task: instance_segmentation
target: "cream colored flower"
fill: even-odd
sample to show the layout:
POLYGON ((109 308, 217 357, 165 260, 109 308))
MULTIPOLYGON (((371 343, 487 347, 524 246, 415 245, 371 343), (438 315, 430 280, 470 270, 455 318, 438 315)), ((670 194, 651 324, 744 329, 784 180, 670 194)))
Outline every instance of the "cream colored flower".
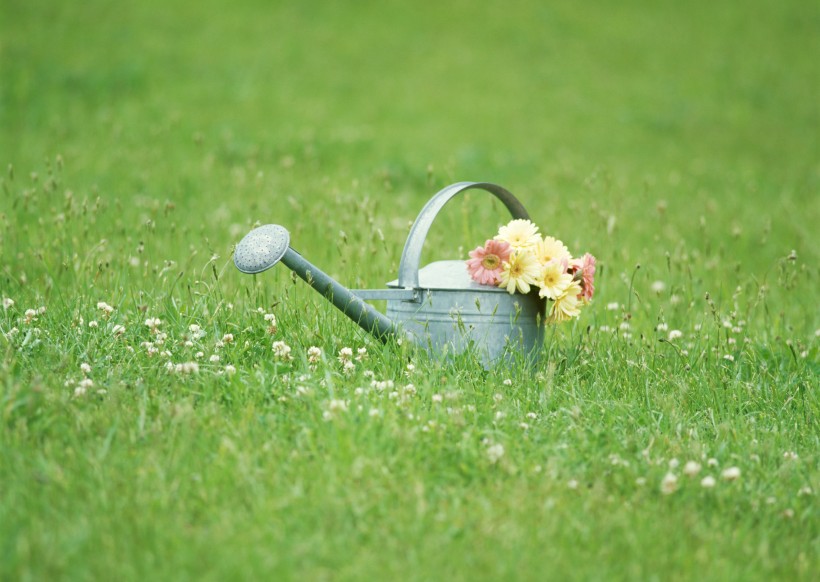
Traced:
POLYGON ((509 243, 510 247, 515 251, 533 248, 541 239, 537 226, 530 221, 525 219, 516 219, 509 222, 507 225, 500 227, 499 232, 495 239, 509 243))
POLYGON ((674 493, 678 488, 678 480, 676 475, 671 472, 666 474, 662 480, 660 489, 663 494, 668 495, 674 493))
POLYGON ((500 277, 500 287, 505 287, 511 295, 517 290, 525 294, 529 292, 531 285, 535 285, 540 271, 539 265, 534 255, 527 252, 512 253, 509 261, 504 263, 500 277))
POLYGON ((540 264, 545 265, 551 261, 556 261, 559 263, 568 262, 572 259, 568 249, 562 242, 548 235, 535 246, 535 253, 540 264))
POLYGON ((535 284, 540 288, 539 296, 555 300, 564 293, 573 281, 573 276, 565 272, 565 268, 561 262, 553 260, 545 264, 542 269, 535 284))
POLYGON ((550 313, 550 321, 555 323, 568 321, 572 318, 580 315, 581 302, 578 297, 581 292, 580 284, 576 281, 573 281, 560 296, 555 301, 551 306, 550 313))

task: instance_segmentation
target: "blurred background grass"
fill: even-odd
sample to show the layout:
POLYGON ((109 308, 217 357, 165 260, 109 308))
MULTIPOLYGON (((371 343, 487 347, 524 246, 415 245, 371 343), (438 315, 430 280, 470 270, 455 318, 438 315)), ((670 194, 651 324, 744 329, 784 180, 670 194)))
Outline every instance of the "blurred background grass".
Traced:
MULTIPOLYGON (((637 262, 664 270, 665 253, 720 249, 721 261, 761 276, 794 247, 810 264, 820 258, 812 226, 820 220, 818 197, 820 8, 815 2, 603 2, 577 3, 357 2, 349 5, 329 2, 118 2, 99 0, 81 3, 6 0, 1 7, 0 158, 26 176, 59 154, 65 163, 60 183, 91 200, 118 201, 114 223, 97 225, 93 233, 123 245, 108 258, 132 251, 143 237, 148 258, 184 262, 197 247, 225 256, 253 221, 282 223, 294 232, 294 245, 332 273, 372 287, 392 278, 409 223, 434 190, 456 180, 498 181, 520 197, 543 229, 565 239, 575 253, 590 250, 617 272, 630 272, 637 262), (336 265, 341 229, 353 243, 384 238, 382 260, 361 262, 356 270, 336 265), (150 219, 164 235, 140 235, 150 219)), ((430 236, 443 257, 480 242, 499 223, 498 209, 475 201, 447 214, 430 236)))

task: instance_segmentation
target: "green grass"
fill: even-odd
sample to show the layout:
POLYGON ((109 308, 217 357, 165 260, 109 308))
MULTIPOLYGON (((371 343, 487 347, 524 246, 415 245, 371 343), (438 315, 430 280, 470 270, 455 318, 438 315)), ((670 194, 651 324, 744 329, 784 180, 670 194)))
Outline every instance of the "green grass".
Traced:
MULTIPOLYGON (((8 0, 0 8, 0 297, 15 301, 0 313, 0 574, 3 579, 673 579, 809 580, 820 567, 818 384, 820 169, 820 71, 820 12, 813 2, 688 3, 360 3, 158 2, 8 0), (485 372, 470 356, 446 361, 372 339, 281 266, 254 279, 232 267, 231 248, 256 222, 284 224, 301 254, 352 288, 379 287, 395 277, 409 224, 435 190, 461 179, 496 181, 517 195, 543 230, 600 259, 596 299, 575 324, 549 329, 540 366, 502 366, 485 372), (346 376, 336 358, 341 347, 366 348, 368 357, 346 376), (159 316, 166 338, 152 357, 143 343, 158 339, 143 322, 159 316), (270 348, 275 339, 292 346, 293 361, 276 360, 270 348), (169 363, 199 362, 198 374, 168 373, 169 363), (669 471, 678 476, 677 491, 664 495, 660 484, 669 471), (325 353, 314 369, 306 359, 310 345, 325 353), (695 478, 682 471, 688 460, 703 465, 695 478), (83 397, 74 394, 84 376, 94 381, 83 397), (259 310, 277 315, 273 335, 259 310), (739 480, 720 477, 729 466, 741 469, 739 480), (497 443, 505 452, 495 463, 487 451, 497 443), (115 307, 109 317, 96 307, 101 300, 115 307), (706 474, 718 480, 712 489, 699 484, 706 474), (26 324, 25 311, 47 308, 26 324), (673 328, 684 337, 665 342, 673 328)), ((461 258, 507 218, 489 196, 474 192, 448 207, 433 227, 424 259, 461 258)))

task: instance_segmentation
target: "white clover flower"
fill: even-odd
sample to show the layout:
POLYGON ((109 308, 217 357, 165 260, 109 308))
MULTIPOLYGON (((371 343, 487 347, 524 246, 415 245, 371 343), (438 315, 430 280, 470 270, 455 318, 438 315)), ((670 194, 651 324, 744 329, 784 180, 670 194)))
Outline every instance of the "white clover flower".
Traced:
POLYGON ((81 362, 80 368, 83 373, 88 374, 91 372, 91 366, 87 363, 83 362, 82 364, 81 362))
POLYGON ((670 472, 664 476, 661 482, 660 490, 663 494, 668 495, 673 493, 677 490, 678 486, 678 480, 676 475, 670 472))
POLYGON ((12 327, 9 331, 5 333, 5 337, 10 340, 14 337, 19 333, 19 329, 16 327, 12 327))
POLYGON ((40 315, 46 313, 47 309, 45 306, 42 306, 37 309, 37 314, 40 315))
POLYGON ((741 470, 737 467, 730 467, 723 470, 721 474, 722 479, 729 481, 733 481, 738 479, 741 475, 741 470))
POLYGON ((196 362, 188 362, 175 364, 175 365, 170 362, 166 363, 166 369, 172 373, 190 375, 199 373, 199 364, 196 362))
POLYGON ((715 478, 711 475, 707 475, 702 479, 700 483, 703 488, 712 488, 715 486, 716 482, 715 478))
POLYGON ((432 402, 435 403, 441 403, 443 400, 443 396, 440 394, 433 394, 431 398, 432 402))
POLYGON ((85 396, 85 395, 87 391, 86 387, 78 385, 75 389, 73 393, 74 397, 80 397, 85 396))
POLYGON ((356 360, 358 361, 362 361, 366 359, 368 354, 367 353, 367 349, 364 347, 362 347, 357 349, 357 353, 356 360))
POLYGON ((644 477, 640 477, 636 478, 635 483, 636 485, 642 487, 646 485, 647 481, 648 480, 644 477))
POLYGON ((783 455, 784 459, 789 460, 797 460, 798 456, 796 452, 792 451, 787 451, 783 453, 783 455))
POLYGON ((15 301, 10 298, 6 297, 4 297, 2 301, 2 303, 4 310, 7 310, 15 305, 15 301))
POLYGON ((340 412, 348 412, 348 405, 346 401, 341 399, 331 399, 328 404, 328 409, 331 413, 340 412))
POLYGON ((193 339, 200 339, 205 336, 205 332, 202 329, 200 325, 196 324, 189 325, 189 330, 193 339))
POLYGON ((408 374, 414 372, 415 370, 415 365, 411 363, 409 363, 406 365, 406 369, 408 374))
POLYGON ((27 309, 24 314, 25 320, 23 322, 27 324, 37 319, 36 318, 37 312, 33 309, 27 309))
POLYGON ((495 393, 497 394, 494 394, 493 398, 496 403, 500 403, 503 399, 503 395, 499 393, 495 393))
POLYGON ((662 322, 663 323, 659 323, 656 327, 657 332, 665 332, 669 329, 667 324, 662 322))
POLYGON ((344 347, 339 351, 338 358, 339 362, 343 364, 352 360, 353 352, 352 348, 348 347, 344 347))
POLYGON ((98 326, 98 322, 94 320, 90 321, 89 320, 88 327, 91 328, 97 328, 98 326))
POLYGON ((230 375, 232 375, 236 373, 237 369, 233 365, 229 364, 227 364, 224 369, 225 374, 230 375))
POLYGON ((679 460, 676 458, 671 458, 668 463, 669 469, 673 469, 672 470, 676 469, 679 465, 679 460))
POLYGON ((196 359, 200 359, 204 357, 204 352, 200 351, 199 351, 195 353, 195 357, 196 359))
POLYGON ((505 452, 503 445, 499 443, 495 443, 488 446, 486 453, 490 463, 494 464, 498 462, 503 456, 505 452))
POLYGON ((729 354, 725 354, 723 357, 723 359, 734 363, 735 357, 729 354))
POLYGON ((809 486, 804 486, 799 489, 797 494, 799 497, 804 496, 808 496, 813 494, 813 489, 809 486))
POLYGON ((110 305, 105 302, 101 301, 97 303, 97 309, 98 309, 104 312, 106 316, 111 314, 114 310, 114 308, 110 305))
POLYGON ((355 363, 352 361, 348 360, 343 362, 343 371, 345 374, 349 374, 353 372, 355 368, 355 363))
POLYGON ((533 420, 537 419, 538 416, 537 413, 533 412, 528 412, 526 415, 527 418, 533 420))
POLYGON ((611 302, 606 305, 606 310, 611 311, 615 311, 619 309, 620 308, 620 304, 616 302, 611 302))
POLYGON ((578 481, 574 479, 570 479, 567 483, 567 487, 572 490, 576 490, 577 489, 579 485, 578 481))
POLYGON ((282 360, 287 361, 292 360, 291 351, 291 347, 287 345, 284 341, 275 341, 272 345, 273 352, 275 357, 282 360))
POLYGON ((145 324, 152 332, 156 332, 157 328, 162 325, 162 320, 159 318, 149 318, 145 320, 145 324))
POLYGON ((322 349, 316 346, 312 346, 307 350, 308 359, 309 363, 314 364, 318 363, 320 361, 322 354, 322 349))
POLYGON ((227 333, 223 335, 222 340, 221 340, 223 344, 228 344, 233 342, 234 340, 234 335, 231 333, 227 333))
POLYGON ((512 384, 512 380, 508 378, 503 381, 503 385, 507 386, 511 386, 512 384))
POLYGON ((658 294, 662 293, 666 288, 666 284, 662 281, 659 280, 655 281, 651 284, 651 290, 657 294, 658 294))
POLYGON ((209 358, 209 362, 214 363, 218 363, 220 360, 220 356, 217 354, 212 354, 209 358))
POLYGON ((681 330, 674 329, 670 331, 669 332, 668 337, 669 341, 673 341, 677 339, 683 338, 683 334, 681 330))
POLYGON ((685 465, 683 471, 687 476, 692 477, 698 474, 701 469, 701 465, 698 462, 690 460, 685 465))
POLYGON ((112 328, 111 333, 116 336, 120 336, 124 334, 126 330, 124 326, 120 324, 116 325, 112 328))
POLYGON ((265 313, 264 316, 264 320, 272 325, 276 325, 276 318, 274 314, 272 313, 265 313))
POLYGON ((368 413, 370 417, 375 417, 380 416, 381 412, 379 409, 371 408, 368 413))

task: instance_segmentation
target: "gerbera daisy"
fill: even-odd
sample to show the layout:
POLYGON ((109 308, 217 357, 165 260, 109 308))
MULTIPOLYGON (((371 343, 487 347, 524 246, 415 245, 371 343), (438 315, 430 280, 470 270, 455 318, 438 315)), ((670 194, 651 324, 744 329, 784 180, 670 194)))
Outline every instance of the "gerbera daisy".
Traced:
POLYGON ((562 322, 567 321, 574 317, 577 317, 580 313, 581 302, 578 297, 581 293, 581 288, 578 281, 573 280, 571 284, 566 289, 563 294, 559 296, 551 306, 550 313, 550 322, 562 322))
POLYGON ((587 252, 582 258, 573 260, 570 265, 570 269, 574 274, 574 279, 580 282, 582 289, 581 298, 586 302, 591 301, 594 293, 594 277, 596 269, 596 258, 587 252))
POLYGON ((478 247, 469 253, 470 259, 466 261, 468 271, 473 279, 480 284, 495 285, 499 284, 503 263, 510 259, 511 249, 509 243, 490 239, 486 241, 484 247, 478 247))
POLYGON ((541 271, 536 283, 540 289, 539 296, 555 300, 565 292, 573 280, 573 276, 567 273, 564 263, 552 260, 542 267, 541 271))
POLYGON ((500 227, 499 232, 495 239, 509 243, 513 250, 522 250, 531 248, 539 242, 541 237, 538 233, 538 227, 529 220, 523 219, 514 219, 504 226, 500 227))
POLYGON ((547 236, 535 246, 535 253, 541 265, 545 265, 551 261, 556 261, 560 263, 570 261, 571 257, 568 248, 564 245, 562 241, 558 240, 551 236, 547 236))
POLYGON ((521 252, 511 254, 509 261, 503 263, 499 286, 506 287, 507 291, 512 295, 517 289, 522 293, 527 294, 530 290, 530 285, 535 285, 539 272, 540 267, 535 257, 531 253, 521 252))

